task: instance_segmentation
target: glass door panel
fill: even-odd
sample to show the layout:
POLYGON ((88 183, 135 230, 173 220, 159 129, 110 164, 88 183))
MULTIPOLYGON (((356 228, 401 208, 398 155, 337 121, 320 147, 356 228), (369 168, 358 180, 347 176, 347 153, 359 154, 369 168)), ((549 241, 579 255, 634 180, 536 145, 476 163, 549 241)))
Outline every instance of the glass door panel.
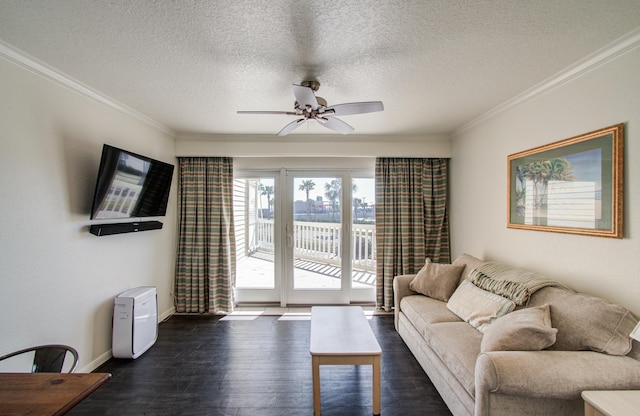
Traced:
POLYGON ((351 301, 366 302, 375 301, 376 249, 375 208, 375 178, 353 177, 352 182, 352 202, 351 206, 352 214, 351 236, 352 246, 351 264, 352 268, 351 279, 351 301))
POLYGON ((277 247, 278 237, 275 206, 276 188, 276 178, 265 176, 241 177, 234 178, 234 215, 236 239, 236 301, 241 302, 251 302, 280 301, 279 290, 280 284, 276 276, 277 267, 280 263, 277 256, 280 251, 277 247))
POLYGON ((294 289, 320 289, 339 290, 341 286, 341 233, 340 196, 341 182, 340 178, 311 178, 295 177, 294 182, 294 217, 293 226, 294 255, 293 285, 294 289))
POLYGON ((291 303, 319 304, 328 303, 348 303, 348 285, 344 278, 344 256, 345 238, 342 219, 343 177, 311 172, 296 172, 290 175, 289 182, 291 216, 287 228, 291 266, 287 297, 287 301, 291 303))

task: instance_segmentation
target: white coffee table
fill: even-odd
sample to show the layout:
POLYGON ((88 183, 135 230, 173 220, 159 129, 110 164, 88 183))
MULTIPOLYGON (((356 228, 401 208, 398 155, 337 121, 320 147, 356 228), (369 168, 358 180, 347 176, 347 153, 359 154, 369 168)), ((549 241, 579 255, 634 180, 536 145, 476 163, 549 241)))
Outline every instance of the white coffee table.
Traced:
POLYGON ((312 307, 311 320, 310 351, 312 359, 314 415, 320 416, 321 412, 320 387, 320 365, 371 365, 373 369, 373 415, 380 415, 380 367, 382 351, 360 306, 342 306, 332 307, 319 306, 312 307))
POLYGON ((640 407, 640 391, 636 390, 614 390, 610 391, 583 391, 581 395, 585 402, 585 416, 631 416, 638 415, 640 407))

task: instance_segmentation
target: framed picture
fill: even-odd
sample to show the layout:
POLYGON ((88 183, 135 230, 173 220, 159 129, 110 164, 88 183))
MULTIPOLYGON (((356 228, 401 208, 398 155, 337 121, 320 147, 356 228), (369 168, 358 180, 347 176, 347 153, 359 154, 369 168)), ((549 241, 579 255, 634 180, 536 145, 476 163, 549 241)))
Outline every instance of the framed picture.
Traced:
POLYGON ((623 238, 623 160, 624 124, 619 124, 508 156, 508 228, 524 229, 616 238, 623 238))

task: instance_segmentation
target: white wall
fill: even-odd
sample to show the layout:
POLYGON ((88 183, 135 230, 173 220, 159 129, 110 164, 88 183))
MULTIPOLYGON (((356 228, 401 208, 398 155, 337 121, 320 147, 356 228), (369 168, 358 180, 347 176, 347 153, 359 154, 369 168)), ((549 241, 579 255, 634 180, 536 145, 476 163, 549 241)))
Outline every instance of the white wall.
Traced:
POLYGON ((451 192, 452 253, 454 257, 464 252, 489 260, 494 260, 533 270, 554 278, 577 290, 600 296, 621 304, 640 316, 640 198, 639 174, 640 166, 640 47, 598 67, 567 83, 509 109, 458 135, 453 141, 451 192), (625 149, 625 223, 623 240, 533 231, 507 229, 507 155, 616 124, 625 123, 626 132, 625 149))
POLYGON ((145 285, 157 286, 159 296, 159 313, 164 316, 173 310, 173 287, 176 203, 175 176, 167 216, 161 219, 164 224, 163 230, 99 237, 88 233, 90 207, 102 145, 106 143, 175 164, 173 136, 135 118, 97 102, 6 61, 0 60, 0 214, 0 354, 28 346, 49 343, 62 343, 74 346, 80 353, 79 371, 90 371, 110 357, 113 296, 127 289, 145 285))
POLYGON ((209 135, 179 135, 176 142, 176 156, 228 156, 236 158, 240 157, 260 159, 269 159, 272 163, 277 158, 299 159, 305 158, 332 158, 369 158, 373 160, 377 157, 451 157, 451 144, 448 136, 441 135, 426 137, 403 136, 397 137, 356 135, 348 136, 334 135, 291 135, 281 138, 271 135, 237 136, 209 135))

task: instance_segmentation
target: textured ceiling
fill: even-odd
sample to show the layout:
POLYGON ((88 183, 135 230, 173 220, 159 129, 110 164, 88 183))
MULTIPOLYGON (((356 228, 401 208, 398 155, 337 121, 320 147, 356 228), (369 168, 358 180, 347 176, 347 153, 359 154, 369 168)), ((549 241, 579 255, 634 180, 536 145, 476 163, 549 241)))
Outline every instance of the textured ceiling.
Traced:
MULTIPOLYGON (((0 0, 0 41, 182 134, 276 134, 291 118, 281 115, 236 115, 237 110, 291 110, 294 104, 290 85, 310 78, 321 82, 319 94, 331 104, 346 102, 380 100, 386 105, 383 113, 347 116, 342 119, 355 127, 355 134, 433 135, 449 133, 640 27, 640 0, 521 0, 311 1, 287 0, 252 1, 84 0, 0 0)), ((311 124, 296 131, 301 134, 326 133, 330 131, 311 124)))

